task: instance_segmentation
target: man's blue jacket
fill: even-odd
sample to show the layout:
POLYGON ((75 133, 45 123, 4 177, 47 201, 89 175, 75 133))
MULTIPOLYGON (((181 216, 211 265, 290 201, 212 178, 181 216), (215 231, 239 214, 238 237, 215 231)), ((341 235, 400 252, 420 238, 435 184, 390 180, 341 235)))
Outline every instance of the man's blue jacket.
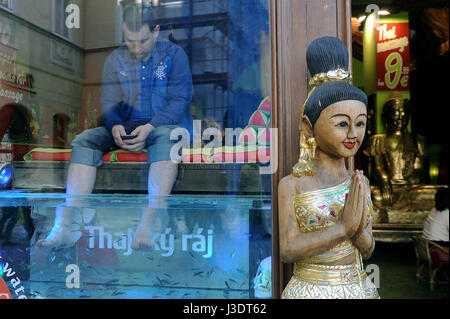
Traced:
POLYGON ((182 48, 167 40, 158 37, 150 58, 146 64, 134 58, 126 46, 122 46, 113 51, 107 58, 104 64, 101 100, 100 101, 104 125, 110 132, 114 125, 122 124, 126 121, 146 121, 156 127, 163 125, 178 125, 192 131, 192 115, 190 111, 190 105, 193 93, 192 77, 187 57, 182 48))

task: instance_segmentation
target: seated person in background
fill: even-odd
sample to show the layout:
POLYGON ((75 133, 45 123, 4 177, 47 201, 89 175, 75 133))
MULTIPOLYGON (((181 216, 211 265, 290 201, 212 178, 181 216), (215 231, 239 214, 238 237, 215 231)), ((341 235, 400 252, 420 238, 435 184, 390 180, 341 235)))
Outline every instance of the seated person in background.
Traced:
POLYGON ((442 187, 436 192, 435 197, 435 207, 430 213, 424 225, 423 234, 425 238, 433 241, 442 246, 449 247, 449 192, 448 187, 442 187))

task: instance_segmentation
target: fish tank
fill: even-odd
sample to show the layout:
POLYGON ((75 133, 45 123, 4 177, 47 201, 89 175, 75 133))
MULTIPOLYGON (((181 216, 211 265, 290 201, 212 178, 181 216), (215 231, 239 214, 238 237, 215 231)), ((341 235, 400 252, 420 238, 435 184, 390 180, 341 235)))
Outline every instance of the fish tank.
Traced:
MULTIPOLYGON (((18 5, 25 1, 0 1, 0 29, 6 31, 0 42, 0 86, 5 94, 0 94, 0 299, 103 299, 110 298, 181 299, 272 298, 272 177, 276 170, 277 129, 272 127, 272 69, 271 2, 267 0, 91 1, 45 1, 38 16, 34 5, 18 5), (116 144, 101 151, 103 165, 97 169, 93 195, 69 196, 68 185, 73 146, 76 137, 106 124, 110 111, 120 105, 134 111, 119 113, 122 122, 177 126, 171 130, 171 138, 182 138, 170 148, 170 159, 178 164, 178 172, 169 196, 163 197, 148 197, 151 152, 147 148, 156 143, 148 140, 145 149, 116 144), (139 57, 124 31, 124 25, 149 28, 154 26, 152 37, 138 43, 146 45, 146 56, 139 57), (108 63, 117 55, 117 62, 113 71, 108 63), (131 65, 122 69, 124 56, 131 65), (110 70, 118 79, 107 79, 110 70), (54 28, 47 27, 49 19, 54 22, 54 28), (133 9, 132 2, 143 7, 133 9), (160 117, 162 123, 152 123, 160 117)), ((88 184, 81 173, 79 185, 88 184)))
POLYGON ((235 299, 272 298, 271 259, 272 243, 271 238, 271 196, 195 195, 173 195, 165 197, 151 197, 141 194, 94 194, 82 196, 70 196, 63 193, 36 193, 23 190, 0 191, 0 277, 3 281, 1 298, 53 299, 108 299, 112 298, 179 299, 235 299), (62 245, 46 245, 41 243, 50 240, 56 224, 55 210, 63 208, 70 211, 70 223, 64 225, 71 238, 62 245), (153 213, 150 230, 148 236, 149 246, 132 249, 136 230, 141 221, 142 209, 152 209, 153 213))

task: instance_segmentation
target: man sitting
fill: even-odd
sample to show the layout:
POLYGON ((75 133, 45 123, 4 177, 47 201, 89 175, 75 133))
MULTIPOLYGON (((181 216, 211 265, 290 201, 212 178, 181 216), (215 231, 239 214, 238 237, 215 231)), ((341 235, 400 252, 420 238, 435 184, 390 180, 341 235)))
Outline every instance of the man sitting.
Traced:
MULTIPOLYGON (((123 15, 123 33, 126 44, 113 51, 104 62, 101 102, 104 126, 88 130, 77 136, 72 143, 72 152, 67 181, 67 195, 83 195, 91 193, 95 184, 97 167, 103 164, 102 157, 104 153, 120 148, 131 151, 140 151, 146 148, 148 152, 149 173, 148 178, 148 195, 169 195, 177 176, 177 163, 171 160, 170 151, 175 142, 170 140, 171 130, 180 126, 189 129, 193 119, 189 109, 193 92, 191 72, 186 54, 180 47, 159 37, 160 26, 155 23, 155 16, 152 8, 143 4, 125 4, 123 15)), ((73 209, 70 202, 64 207, 57 207, 55 224, 47 237, 38 244, 47 247, 74 245, 70 230, 73 209)), ((152 249, 150 229, 155 209, 150 205, 143 212, 132 245, 133 249, 152 249)))

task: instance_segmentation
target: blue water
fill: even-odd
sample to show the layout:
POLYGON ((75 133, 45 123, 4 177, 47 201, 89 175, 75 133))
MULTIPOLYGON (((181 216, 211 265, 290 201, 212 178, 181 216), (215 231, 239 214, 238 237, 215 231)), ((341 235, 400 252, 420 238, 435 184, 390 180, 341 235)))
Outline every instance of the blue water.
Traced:
POLYGON ((16 295, 14 290, 23 285, 26 298, 165 298, 169 299, 196 298, 254 298, 253 280, 256 275, 259 263, 265 258, 271 256, 271 198, 266 196, 234 196, 174 195, 167 197, 149 197, 145 195, 103 194, 68 197, 64 194, 33 193, 24 191, 0 192, 0 221, 6 216, 19 216, 9 238, 5 238, 6 223, 0 224, 4 236, 0 240, 0 273, 15 299, 20 296, 22 289, 16 295), (38 242, 47 237, 55 223, 55 207, 65 207, 71 222, 65 228, 72 241, 67 247, 40 247, 38 242), (142 209, 150 206, 154 213, 148 238, 154 247, 150 250, 137 250, 131 248, 136 229, 141 222, 142 209), (34 231, 30 239, 26 230, 26 214, 30 215, 34 231), (10 279, 20 278, 20 285, 10 279))

